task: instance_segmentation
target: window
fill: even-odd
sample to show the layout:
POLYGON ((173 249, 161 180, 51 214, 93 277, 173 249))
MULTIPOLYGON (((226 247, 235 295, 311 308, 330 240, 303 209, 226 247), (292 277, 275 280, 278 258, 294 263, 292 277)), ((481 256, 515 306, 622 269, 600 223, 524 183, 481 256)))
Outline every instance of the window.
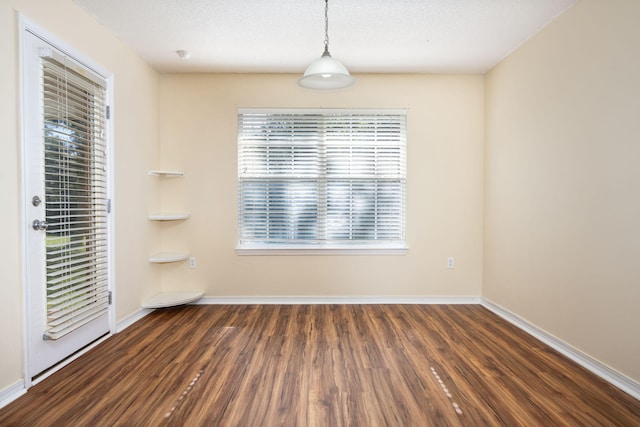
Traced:
POLYGON ((406 134, 406 115, 405 111, 301 110, 257 110, 241 109, 238 115, 239 254, 327 252, 332 253, 401 253, 405 252, 406 134))

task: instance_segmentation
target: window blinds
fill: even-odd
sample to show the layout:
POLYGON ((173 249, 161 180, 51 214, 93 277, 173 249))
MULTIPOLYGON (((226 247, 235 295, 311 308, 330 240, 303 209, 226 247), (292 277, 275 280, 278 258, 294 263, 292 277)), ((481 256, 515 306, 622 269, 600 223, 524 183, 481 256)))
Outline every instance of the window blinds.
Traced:
POLYGON ((239 242, 240 246, 258 244, 342 245, 351 244, 404 244, 405 236, 406 134, 406 114, 397 112, 309 111, 278 111, 240 110, 238 118, 239 242))
POLYGON ((78 68, 59 55, 46 50, 41 52, 45 185, 45 207, 48 226, 46 233, 46 296, 47 310, 45 339, 57 339, 107 313, 109 300, 107 273, 107 209, 106 150, 104 134, 105 85, 98 77, 74 71, 78 68))

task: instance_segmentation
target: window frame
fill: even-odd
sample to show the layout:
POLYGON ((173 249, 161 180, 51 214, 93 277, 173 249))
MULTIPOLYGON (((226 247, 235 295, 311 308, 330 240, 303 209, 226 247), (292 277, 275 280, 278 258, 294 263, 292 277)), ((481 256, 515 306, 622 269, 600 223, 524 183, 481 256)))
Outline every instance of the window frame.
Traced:
MULTIPOLYGON (((238 165, 237 169, 238 221, 236 253, 240 255, 405 255, 409 251, 406 237, 407 215, 407 204, 406 200, 407 188, 407 164, 406 159, 407 145, 407 109, 318 109, 300 108, 290 109, 268 108, 239 108, 237 112, 238 127, 237 142, 238 165), (357 240, 353 243, 347 242, 322 242, 312 241, 308 243, 288 242, 273 243, 263 242, 241 242, 241 224, 242 206, 241 193, 242 179, 240 175, 242 156, 240 147, 242 134, 241 123, 241 114, 256 114, 327 115, 343 114, 347 116, 354 115, 373 116, 394 115, 403 116, 402 123, 403 127, 399 133, 402 143, 401 154, 404 158, 400 162, 403 168, 401 177, 403 190, 401 215, 403 239, 394 241, 380 240, 357 240)), ((377 183, 382 181, 375 179, 367 181, 377 183)), ((324 174, 322 179, 327 179, 324 174)))

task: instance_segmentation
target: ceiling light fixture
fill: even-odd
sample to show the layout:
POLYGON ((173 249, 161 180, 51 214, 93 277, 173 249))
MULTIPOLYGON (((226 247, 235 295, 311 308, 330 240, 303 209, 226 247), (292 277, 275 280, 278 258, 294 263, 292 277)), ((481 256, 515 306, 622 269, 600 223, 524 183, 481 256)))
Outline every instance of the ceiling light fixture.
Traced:
POLYGON ((191 55, 189 51, 183 50, 177 50, 176 53, 180 58, 185 60, 190 58, 191 55))
POLYGON ((324 52, 320 58, 312 62, 306 70, 303 77, 298 80, 298 84, 305 88, 323 90, 339 89, 347 87, 351 85, 355 82, 355 78, 351 75, 345 66, 340 62, 332 58, 329 52, 328 19, 328 0, 325 0, 325 29, 324 52))

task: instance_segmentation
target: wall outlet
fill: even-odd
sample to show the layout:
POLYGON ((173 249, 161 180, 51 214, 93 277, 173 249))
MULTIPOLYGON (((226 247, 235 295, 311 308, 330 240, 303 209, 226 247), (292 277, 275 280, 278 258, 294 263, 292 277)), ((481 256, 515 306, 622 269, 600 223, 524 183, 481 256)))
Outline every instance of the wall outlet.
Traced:
POLYGON ((448 257, 447 260, 447 268, 449 269, 453 269, 455 268, 454 257, 448 257))
POLYGON ((191 269, 195 269, 197 266, 197 262, 196 257, 192 256, 190 257, 189 258, 189 268, 191 269))

